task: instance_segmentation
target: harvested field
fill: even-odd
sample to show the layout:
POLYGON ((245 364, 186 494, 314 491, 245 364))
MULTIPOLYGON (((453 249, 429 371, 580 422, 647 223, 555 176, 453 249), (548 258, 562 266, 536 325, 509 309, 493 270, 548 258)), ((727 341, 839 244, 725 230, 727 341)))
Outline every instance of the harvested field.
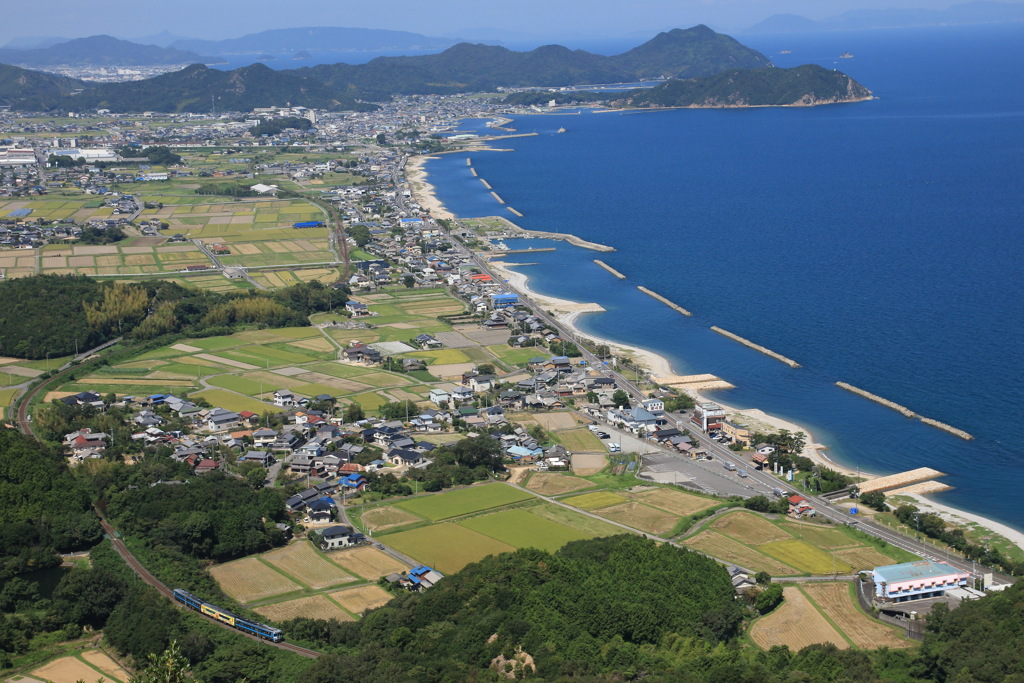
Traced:
POLYGON ((854 571, 859 571, 869 569, 880 566, 884 566, 895 563, 893 559, 885 555, 873 547, 854 547, 835 551, 836 557, 848 565, 850 565, 854 571))
POLYGON ((730 538, 713 531, 704 531, 686 540, 682 543, 720 559, 754 571, 759 571, 763 570, 775 576, 788 576, 800 573, 796 570, 752 548, 746 546, 730 538))
POLYGON ((353 614, 361 615, 368 611, 382 606, 395 597, 379 586, 373 585, 368 585, 340 591, 329 594, 332 598, 353 614))
POLYGON ((761 544, 757 547, 760 551, 802 571, 814 574, 821 574, 844 573, 849 572, 851 568, 837 556, 833 559, 832 554, 822 550, 804 541, 796 539, 790 539, 761 544))
POLYGON ((96 650, 89 650, 81 653, 82 658, 95 667, 101 670, 108 677, 115 680, 128 681, 130 677, 130 673, 108 655, 102 651, 96 650))
POLYGON ((457 364, 439 365, 436 364, 427 366, 427 371, 432 375, 441 379, 448 379, 458 377, 460 378, 463 373, 473 370, 475 367, 475 363, 455 363, 457 364))
POLYGON ((364 578, 374 580, 391 573, 402 572, 409 568, 406 564, 386 553, 371 547, 362 546, 357 548, 346 549, 332 553, 331 559, 335 562, 364 578))
POLYGON ((470 487, 433 495, 419 497, 397 503, 397 506, 424 517, 432 521, 436 521, 470 513, 490 509, 525 500, 535 499, 530 493, 499 483, 470 487))
POLYGON ((704 498, 677 490, 662 488, 657 488, 652 490, 641 492, 633 496, 636 500, 680 516, 687 516, 716 505, 719 501, 704 498))
POLYGON ((803 587, 804 591, 831 620, 838 625, 855 646, 865 649, 874 649, 882 647, 903 648, 912 646, 912 642, 900 636, 895 627, 888 626, 863 613, 856 603, 856 599, 851 593, 849 583, 826 583, 824 584, 809 584, 803 587))
POLYGON ((553 412, 551 413, 537 413, 532 416, 541 426, 548 430, 554 430, 571 429, 577 426, 577 423, 571 414, 563 412, 553 412))
POLYGON ((591 482, 580 478, 559 473, 549 473, 537 472, 530 478, 527 488, 540 494, 549 496, 561 494, 593 486, 591 482))
POLYGON ((714 521, 710 527, 721 533, 747 544, 758 545, 766 542, 787 540, 793 538, 790 534, 755 514, 747 512, 734 512, 726 515, 714 521))
POLYGON ((586 510, 595 510, 625 503, 629 500, 626 497, 612 492, 601 491, 566 498, 561 501, 576 507, 586 510))
POLYGON ((391 534, 381 537, 383 542, 403 553, 446 574, 458 572, 470 563, 478 561, 489 555, 515 551, 514 547, 459 525, 450 522, 408 531, 391 534))
POLYGON ((422 518, 407 511, 391 506, 385 506, 372 509, 363 512, 362 519, 363 524, 372 531, 378 531, 423 521, 422 518))
POLYGON ((586 476, 598 473, 607 465, 607 456, 602 453, 574 453, 572 457, 572 468, 574 473, 582 476, 586 476))
POLYGON ((226 593, 240 602, 246 603, 284 593, 302 589, 299 585, 272 568, 259 561, 256 557, 249 557, 212 567, 210 573, 226 593))
POLYGON ((299 541, 263 554, 262 559, 278 568, 298 581, 316 590, 353 581, 355 578, 318 553, 308 541, 299 541))
MULTIPOLYGON (((32 671, 30 675, 55 683, 76 683, 76 681, 91 681, 98 680, 102 675, 95 669, 73 656, 65 656, 50 662, 32 671)), ((125 678, 119 680, 128 680, 125 678)))
POLYGON ((660 535, 672 530, 679 518, 663 511, 635 502, 628 502, 623 504, 602 509, 598 514, 609 519, 646 532, 660 535))
POLYGON ((328 620, 333 618, 339 621, 354 621, 353 617, 336 604, 327 595, 316 595, 255 608, 255 612, 268 619, 277 622, 282 622, 297 618, 304 618, 328 620))
POLYGON ((838 649, 848 649, 848 643, 817 610, 797 587, 785 587, 783 604, 770 614, 755 621, 750 630, 750 635, 756 644, 766 650, 776 645, 784 645, 795 651, 812 644, 832 642, 838 649))

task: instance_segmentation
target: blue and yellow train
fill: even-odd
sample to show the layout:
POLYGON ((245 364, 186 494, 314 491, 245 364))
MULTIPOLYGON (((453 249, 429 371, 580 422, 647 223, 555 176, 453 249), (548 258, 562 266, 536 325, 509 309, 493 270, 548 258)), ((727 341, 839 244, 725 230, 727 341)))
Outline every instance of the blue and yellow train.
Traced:
POLYGON ((218 621, 225 623, 243 631, 274 642, 280 642, 284 639, 281 630, 256 622, 241 617, 200 599, 193 594, 183 589, 177 588, 172 591, 175 598, 189 607, 218 621))

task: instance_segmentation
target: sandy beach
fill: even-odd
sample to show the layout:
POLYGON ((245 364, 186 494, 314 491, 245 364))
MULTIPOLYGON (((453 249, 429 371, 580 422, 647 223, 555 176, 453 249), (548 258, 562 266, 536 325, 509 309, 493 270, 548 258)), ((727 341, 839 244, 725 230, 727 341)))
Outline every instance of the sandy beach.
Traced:
MULTIPOLYGON (((488 265, 495 274, 508 281, 509 285, 542 306, 570 333, 609 346, 617 355, 629 357, 656 376, 671 376, 675 374, 668 360, 658 353, 638 347, 582 333, 575 325, 577 318, 584 313, 603 312, 604 308, 596 303, 581 303, 540 294, 530 289, 528 275, 512 269, 516 264, 490 260, 488 265)), ((731 418, 735 416, 753 429, 771 428, 805 433, 807 442, 802 455, 819 464, 850 476, 872 479, 881 475, 841 465, 825 455, 826 446, 815 442, 813 435, 805 428, 795 423, 770 415, 759 409, 733 407, 718 398, 709 398, 694 390, 679 387, 699 401, 712 400, 725 408, 731 418)), ((947 520, 958 524, 975 523, 1005 537, 1024 550, 1024 533, 1009 526, 984 517, 942 504, 921 495, 911 494, 922 509, 938 514, 947 520)), ((418 202, 436 218, 455 218, 434 196, 434 187, 427 182, 423 166, 429 157, 416 157, 410 160, 406 173, 412 193, 418 202)))
POLYGON ((449 220, 455 217, 437 198, 433 187, 427 180, 428 175, 424 168, 426 160, 438 157, 418 156, 409 159, 405 168, 405 175, 412 195, 416 202, 435 219, 444 219, 449 220))

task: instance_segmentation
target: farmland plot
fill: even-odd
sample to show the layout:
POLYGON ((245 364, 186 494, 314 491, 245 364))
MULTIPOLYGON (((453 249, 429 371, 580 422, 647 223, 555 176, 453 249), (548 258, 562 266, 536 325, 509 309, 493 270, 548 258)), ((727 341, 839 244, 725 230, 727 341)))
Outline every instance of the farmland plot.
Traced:
POLYGON ((329 595, 347 610, 357 615, 361 615, 368 611, 382 606, 391 600, 394 596, 379 586, 369 585, 344 590, 333 593, 329 595))
POLYGON ((874 649, 882 647, 899 648, 910 647, 912 642, 900 636, 895 627, 888 626, 872 618, 859 609, 850 591, 850 585, 846 583, 828 583, 824 584, 808 584, 803 589, 825 614, 842 629, 857 648, 874 649))
POLYGON ((542 495, 557 495, 593 486, 591 482, 584 479, 559 473, 547 473, 539 472, 533 474, 528 483, 527 488, 542 495))
POLYGON ((601 509, 598 514, 609 519, 646 532, 658 535, 671 531, 680 518, 663 511, 633 501, 601 509))
POLYGON ((284 547, 265 553, 262 557, 265 561, 278 568, 298 581, 315 589, 319 589, 354 581, 354 577, 344 571, 335 564, 319 554, 308 541, 298 541, 284 547))
POLYGON ((409 568, 406 564, 386 553, 371 547, 362 546, 357 548, 346 549, 333 553, 331 559, 351 571, 366 579, 374 580, 392 573, 401 573, 409 568))
POLYGON ((211 567, 210 573, 226 593, 240 602, 245 603, 288 592, 300 590, 301 586, 265 564, 255 557, 250 557, 211 567))
POLYGON ((671 489, 660 488, 634 494, 634 498, 642 502, 680 516, 687 516, 716 505, 719 501, 713 500, 671 489))
POLYGON ((750 630, 750 636, 759 646, 766 650, 776 645, 784 645, 795 651, 812 644, 827 643, 832 642, 838 649, 847 649, 849 646, 847 642, 818 611, 797 587, 785 587, 783 604, 770 614, 755 621, 750 630))
POLYGON ((325 620, 334 619, 341 621, 354 621, 352 616, 324 595, 316 595, 258 607, 254 611, 264 617, 275 622, 282 622, 297 618, 321 619, 325 620))
POLYGON ((743 543, 755 545, 773 541, 779 541, 791 539, 791 535, 768 521, 752 513, 746 512, 736 512, 725 515, 711 524, 714 529, 743 543))
POLYGON ((741 566, 754 571, 764 570, 775 576, 787 576, 801 573, 762 553, 714 531, 706 530, 697 535, 687 539, 682 543, 712 556, 741 566))

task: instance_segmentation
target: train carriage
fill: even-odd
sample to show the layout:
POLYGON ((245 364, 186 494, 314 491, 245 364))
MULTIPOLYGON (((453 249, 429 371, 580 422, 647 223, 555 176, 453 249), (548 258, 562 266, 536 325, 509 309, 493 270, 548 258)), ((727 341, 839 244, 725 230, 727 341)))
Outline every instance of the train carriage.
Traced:
POLYGON ((172 591, 175 598, 190 608, 199 612, 213 619, 232 626, 243 631, 274 642, 282 642, 283 634, 279 629, 257 622, 249 620, 200 599, 193 594, 183 589, 177 588, 172 591))

